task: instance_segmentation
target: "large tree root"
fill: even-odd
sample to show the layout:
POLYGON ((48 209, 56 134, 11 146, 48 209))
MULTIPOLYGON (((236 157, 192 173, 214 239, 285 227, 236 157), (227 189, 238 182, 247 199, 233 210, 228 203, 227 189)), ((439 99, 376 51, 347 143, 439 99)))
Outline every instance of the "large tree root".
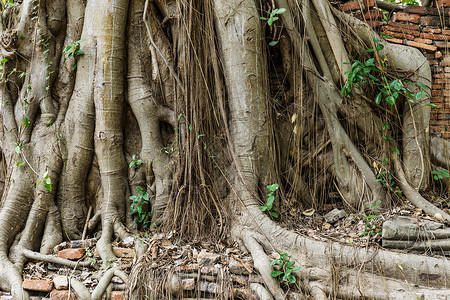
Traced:
MULTIPOLYGON (((444 258, 435 258, 412 254, 397 253, 381 249, 363 248, 341 244, 337 242, 324 242, 290 232, 278 226, 259 211, 258 207, 254 206, 246 208, 242 218, 246 225, 249 218, 255 220, 259 227, 254 227, 253 233, 249 228, 238 225, 233 232, 238 234, 237 238, 242 241, 255 260, 255 267, 260 271, 263 279, 269 278, 271 269, 267 267, 268 260, 263 248, 267 253, 273 251, 288 252, 301 268, 297 275, 299 279, 298 283, 304 291, 316 297, 326 299, 324 295, 334 295, 340 298, 353 298, 366 297, 377 299, 401 299, 421 297, 425 299, 433 299, 449 294, 449 289, 450 261, 444 258), (266 266, 257 266, 258 261, 266 266)), ((279 299, 279 288, 269 288, 274 286, 271 277, 266 283, 275 299, 279 299)))

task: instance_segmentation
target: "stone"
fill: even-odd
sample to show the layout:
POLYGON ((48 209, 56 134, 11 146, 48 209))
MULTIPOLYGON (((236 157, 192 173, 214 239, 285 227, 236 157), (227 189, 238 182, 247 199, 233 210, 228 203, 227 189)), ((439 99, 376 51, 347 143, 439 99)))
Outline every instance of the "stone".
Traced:
POLYGON ((135 250, 132 248, 125 248, 113 247, 113 252, 116 256, 124 258, 134 258, 135 256, 135 250))
POLYGON ((65 259, 72 260, 76 260, 80 259, 84 256, 85 252, 85 249, 83 248, 68 248, 70 249, 65 249, 58 252, 58 257, 65 259))
POLYGON ((183 279, 182 282, 182 286, 183 290, 194 290, 195 288, 195 279, 193 278, 186 278, 188 279, 183 279))
POLYGON ((233 258, 231 258, 229 262, 229 269, 231 273, 238 275, 248 275, 249 273, 247 269, 238 261, 233 258))
POLYGON ((74 293, 75 292, 70 292, 70 294, 68 290, 52 290, 52 292, 50 294, 50 299, 53 300, 75 300, 77 299, 74 293))
POLYGON ((29 290, 38 291, 49 292, 52 290, 53 286, 53 282, 48 280, 31 280, 28 279, 24 280, 22 285, 24 289, 29 290))
POLYGON ((215 253, 209 253, 204 249, 198 254, 198 258, 197 259, 199 264, 202 265, 212 265, 219 261, 220 257, 220 255, 215 253))
POLYGON ((59 290, 63 290, 67 289, 69 284, 68 285, 68 280, 67 276, 59 275, 53 277, 53 281, 55 288, 55 289, 59 290))
POLYGON ((336 208, 331 211, 327 213, 324 217, 328 223, 333 224, 335 223, 346 216, 346 214, 345 210, 340 210, 336 208))
POLYGON ((123 291, 112 291, 111 296, 111 300, 125 300, 125 292, 123 291))

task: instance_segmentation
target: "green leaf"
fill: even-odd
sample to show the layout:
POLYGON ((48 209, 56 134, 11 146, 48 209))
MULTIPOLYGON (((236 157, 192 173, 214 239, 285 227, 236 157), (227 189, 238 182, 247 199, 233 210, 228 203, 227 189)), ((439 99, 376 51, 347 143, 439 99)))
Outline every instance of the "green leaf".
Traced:
POLYGON ((380 44, 378 44, 375 49, 378 51, 380 51, 384 49, 384 45, 380 44))
POLYGON ((391 37, 382 32, 378 33, 380 34, 380 36, 386 39, 394 39, 394 37, 391 37))
POLYGON ((430 89, 430 87, 429 87, 425 84, 421 82, 417 82, 416 84, 422 88, 425 89, 430 89))
POLYGON ((279 187, 280 186, 276 183, 275 183, 271 185, 268 185, 267 188, 268 190, 273 192, 276 191, 279 187))
POLYGON ((300 267, 296 267, 292 270, 295 272, 297 272, 301 270, 301 268, 300 267))
POLYGON ((395 103, 395 98, 393 96, 390 96, 386 97, 386 102, 390 105, 396 104, 395 103))
POLYGON ((267 18, 265 17, 260 17, 261 20, 267 20, 267 18))
POLYGON ((367 59, 365 63, 365 66, 373 66, 374 64, 374 58, 369 58, 371 59, 367 59))
POLYGON ((47 171, 44 174, 44 186, 47 190, 51 192, 52 190, 52 183, 47 171))
POLYGON ((434 104, 430 103, 428 103, 424 105, 434 108, 438 108, 438 106, 434 104))
POLYGON ((18 155, 19 154, 21 149, 19 145, 16 145, 15 147, 15 151, 18 155))
POLYGON ((445 177, 449 178, 447 177, 450 177, 450 173, 446 170, 445 169, 441 169, 440 173, 441 171, 441 175, 442 173, 445 177))
POLYGON ((364 51, 368 53, 370 52, 373 52, 375 50, 371 48, 369 48, 364 51))
POLYGON ((269 210, 273 209, 272 208, 273 203, 275 199, 276 198, 272 195, 268 197, 267 200, 266 205, 269 210))
POLYGON ((263 205, 264 206, 260 206, 259 209, 264 212, 265 211, 267 210, 267 206, 263 205))
POLYGON ((20 166, 24 164, 24 162, 20 161, 18 162, 17 162, 16 166, 20 166))
POLYGON ((380 92, 376 95, 375 100, 376 104, 380 104, 380 103, 382 99, 382 93, 380 92))
POLYGON ((279 215, 275 212, 271 212, 271 214, 274 218, 278 218, 279 215))
POLYGON ((41 184, 41 180, 40 179, 36 185, 37 186, 39 186, 41 184))
POLYGON ((272 17, 268 20, 267 24, 270 26, 271 26, 273 22, 273 18, 272 17))
POLYGON ((280 8, 275 11, 277 11, 276 14, 284 14, 282 13, 286 12, 286 8, 280 8))
POLYGON ((415 98, 418 100, 422 98, 426 95, 426 92, 425 91, 421 91, 415 94, 415 98))
POLYGON ((288 275, 287 278, 288 281, 293 284, 294 282, 295 284, 296 280, 295 276, 291 275, 288 275))
POLYGON ((278 44, 278 41, 271 41, 269 44, 269 46, 274 46, 278 44))
POLYGON ((271 273, 271 277, 274 277, 275 278, 281 275, 282 274, 284 273, 281 271, 272 271, 271 273))

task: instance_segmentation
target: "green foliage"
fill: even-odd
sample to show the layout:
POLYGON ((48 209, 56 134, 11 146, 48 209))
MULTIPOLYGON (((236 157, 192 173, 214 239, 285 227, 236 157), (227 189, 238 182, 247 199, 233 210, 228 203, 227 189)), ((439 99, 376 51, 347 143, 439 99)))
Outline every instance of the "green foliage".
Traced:
POLYGON ((434 180, 440 180, 444 178, 450 178, 450 172, 444 169, 440 169, 442 170, 435 170, 431 171, 431 173, 433 176, 434 180))
POLYGON ((276 207, 273 206, 273 203, 275 199, 274 193, 279 187, 280 186, 276 183, 267 186, 268 193, 267 196, 268 197, 265 205, 261 206, 260 205, 260 210, 264 212, 265 211, 267 210, 273 217, 277 218, 278 216, 278 214, 276 212, 276 207))
POLYGON ((8 6, 15 6, 16 4, 14 0, 1 0, 1 2, 3 7, 8 6))
POLYGON ((36 185, 37 186, 38 186, 42 183, 42 179, 44 183, 44 188, 51 192, 52 190, 52 183, 50 178, 48 174, 48 171, 45 171, 43 175, 41 181, 40 179, 36 185))
POLYGON ((370 235, 368 236, 373 236, 377 235, 377 234, 381 236, 382 232, 380 228, 375 224, 373 224, 373 221, 379 218, 379 216, 371 214, 371 215, 363 217, 363 220, 365 220, 365 230, 362 234, 361 232, 361 236, 370 235))
POLYGON ((132 201, 130 209, 130 214, 133 215, 137 214, 137 218, 133 221, 137 224, 141 224, 144 229, 148 229, 150 225, 151 217, 151 213, 152 212, 148 211, 150 205, 148 192, 143 191, 145 190, 137 185, 137 195, 133 195, 129 197, 132 201))
MULTIPOLYGON (((286 8, 277 8, 279 9, 274 9, 272 12, 266 11, 267 15, 267 17, 260 17, 261 20, 267 21, 267 25, 270 26, 272 26, 274 22, 278 20, 280 18, 276 15, 280 15, 283 14, 286 10, 286 8)), ((276 40, 274 40, 269 43, 270 46, 274 46, 279 42, 276 40)))
MULTIPOLYGON (((382 234, 381 227, 376 224, 374 224, 375 222, 379 217, 379 216, 371 214, 372 215, 365 216, 361 219, 365 220, 365 231, 360 235, 363 236, 367 235, 372 236, 374 236, 378 234, 380 237, 382 234)), ((369 208, 374 208, 379 205, 382 201, 377 201, 375 204, 366 206, 369 208)))
POLYGON ((130 168, 134 167, 135 169, 139 169, 142 164, 142 160, 138 159, 137 160, 135 155, 132 156, 132 161, 130 162, 129 167, 130 168))
POLYGON ((273 22, 274 22, 280 18, 275 15, 279 15, 282 14, 287 10, 284 8, 278 8, 280 9, 275 9, 271 12, 266 11, 266 12, 268 16, 266 17, 260 17, 261 20, 267 21, 267 25, 272 26, 273 22))
POLYGON ((270 266, 275 266, 275 270, 272 271, 271 274, 272 277, 277 278, 283 283, 288 285, 289 284, 294 284, 296 281, 296 279, 292 272, 296 272, 301 269, 298 267, 294 267, 295 261, 291 261, 291 256, 284 252, 277 252, 280 254, 280 258, 273 260, 270 264, 270 266))
MULTIPOLYGON (((69 58, 73 57, 74 58, 76 59, 79 56, 84 55, 84 53, 79 47, 81 42, 86 41, 83 39, 81 39, 77 41, 72 45, 68 45, 63 51, 63 54, 69 58)), ((74 71, 77 66, 77 64, 75 64, 70 68, 74 71)))
MULTIPOLYGON (((408 101, 412 103, 423 98, 427 94, 424 90, 414 93, 406 85, 416 85, 423 89, 429 89, 426 85, 420 82, 416 83, 412 83, 407 81, 396 78, 389 78, 384 71, 387 65, 387 60, 383 55, 380 59, 381 66, 377 67, 375 64, 375 58, 369 58, 363 63, 358 60, 353 60, 352 69, 344 73, 349 76, 348 77, 347 81, 341 90, 341 94, 348 96, 352 94, 353 86, 355 85, 360 89, 365 83, 369 82, 375 85, 379 91, 374 100, 377 105, 381 104, 383 100, 389 105, 394 105, 399 97, 401 95, 405 96, 408 101), (379 77, 373 76, 377 74, 382 74, 379 77)), ((384 47, 377 38, 373 38, 375 48, 370 48, 366 49, 367 53, 382 51, 384 47)), ((426 105, 436 107, 432 104, 426 104, 426 105)), ((346 62, 345 64, 351 64, 346 62)))

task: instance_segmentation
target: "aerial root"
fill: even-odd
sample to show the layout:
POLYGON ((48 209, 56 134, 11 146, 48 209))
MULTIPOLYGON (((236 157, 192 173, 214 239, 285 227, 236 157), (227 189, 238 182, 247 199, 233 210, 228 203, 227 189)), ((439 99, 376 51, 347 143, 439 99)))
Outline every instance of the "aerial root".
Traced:
POLYGON ((273 300, 273 298, 269 291, 267 291, 267 289, 265 287, 258 283, 250 283, 250 289, 262 300, 273 300))
POLYGON ((268 257, 260 243, 253 237, 247 233, 242 234, 242 238, 246 248, 248 249, 252 256, 254 261, 254 266, 258 271, 263 279, 268 289, 272 294, 275 300, 281 300, 287 298, 284 292, 281 288, 277 280, 271 276, 272 269, 271 269, 269 257, 268 257))
POLYGON ((310 293, 313 298, 313 299, 320 300, 326 300, 328 299, 327 295, 324 290, 324 288, 322 284, 316 281, 309 283, 310 293))
POLYGON ((111 289, 110 284, 111 280, 115 275, 121 279, 125 282, 127 282, 128 278, 126 274, 122 271, 116 268, 111 268, 103 275, 98 284, 91 295, 88 289, 81 282, 76 279, 72 278, 70 280, 71 286, 80 300, 100 300, 110 287, 111 289))
POLYGON ((70 268, 77 269, 81 269, 85 267, 88 267, 93 264, 91 259, 82 262, 72 261, 58 257, 57 257, 50 255, 43 254, 26 249, 23 249, 22 252, 25 257, 31 260, 41 261, 59 264, 63 265, 70 268))

